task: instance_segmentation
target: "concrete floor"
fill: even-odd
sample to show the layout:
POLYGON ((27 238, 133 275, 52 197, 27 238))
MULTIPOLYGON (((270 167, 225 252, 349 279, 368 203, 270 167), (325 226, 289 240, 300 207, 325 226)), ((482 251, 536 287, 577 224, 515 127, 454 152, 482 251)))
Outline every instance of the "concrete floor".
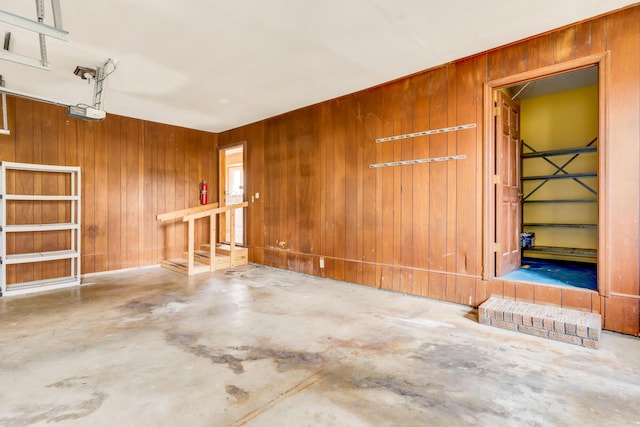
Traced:
POLYGON ((0 299, 0 425, 97 426, 454 426, 458 425, 569 426, 640 425, 640 339, 604 332, 599 351, 519 334, 478 324, 476 313, 468 307, 325 280, 289 272, 250 265, 234 270, 189 278, 157 267, 86 277, 89 286, 37 295, 0 299))

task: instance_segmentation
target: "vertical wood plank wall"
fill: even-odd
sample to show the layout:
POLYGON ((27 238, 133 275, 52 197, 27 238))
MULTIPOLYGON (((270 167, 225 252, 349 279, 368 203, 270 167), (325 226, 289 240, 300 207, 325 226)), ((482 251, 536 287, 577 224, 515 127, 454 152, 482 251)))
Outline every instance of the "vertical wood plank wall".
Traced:
MULTIPOLYGON (((211 197, 217 194, 217 148, 246 142, 247 239, 250 261, 309 274, 475 306, 491 295, 603 312, 605 329, 636 335, 640 333, 640 244, 640 6, 636 6, 426 71, 413 76, 219 134, 220 135, 111 115, 105 121, 92 123, 69 118, 64 108, 9 96, 9 121, 12 135, 0 137, 0 160, 81 166, 83 171, 82 258, 84 273, 155 264, 163 259, 178 256, 186 244, 184 223, 159 224, 154 217, 159 213, 198 205, 198 182, 208 179, 211 197), (606 234, 608 247, 605 254, 607 296, 587 291, 482 279, 484 150, 483 87, 487 81, 602 52, 610 52, 606 153, 608 162, 599 175, 606 183, 606 234), (476 129, 376 144, 376 138, 475 122, 476 129), (465 160, 409 166, 370 169, 369 164, 457 154, 467 155, 465 160), (318 266, 322 256, 326 268, 318 266)), ((10 236, 9 250, 46 250, 59 242, 59 237, 10 236)), ((7 215, 49 219, 65 214, 26 203, 11 209, 7 215)), ((62 184, 43 178, 23 179, 16 175, 8 184, 10 189, 25 192, 62 184)), ((46 267, 22 266, 11 271, 9 281, 36 280, 47 275, 46 267)), ((201 240, 207 238, 207 224, 200 224, 197 234, 201 240)))
MULTIPOLYGON (((215 188, 217 182, 216 149, 218 136, 214 134, 108 114, 102 122, 87 122, 68 117, 64 107, 8 96, 8 105, 10 136, 0 136, 0 160, 30 163, 82 166, 82 274, 157 264, 163 259, 179 257, 186 246, 186 228, 182 222, 159 223, 155 218, 158 213, 198 206, 199 200, 198 183, 205 178, 215 188)), ((55 194, 64 184, 43 176, 20 175, 16 173, 8 178, 8 191, 26 194, 55 194)), ((43 233, 34 236, 28 232, 9 237, 7 244, 9 253, 42 251, 59 249, 56 233, 43 233)), ((10 224, 18 218, 27 218, 25 222, 62 222, 68 212, 51 212, 47 204, 41 206, 32 202, 21 202, 7 213, 10 224)), ((43 264, 21 264, 9 269, 8 284, 57 276, 51 269, 63 269, 67 262, 52 262, 43 264)), ((208 237, 208 226, 203 219, 196 229, 197 241, 204 242, 208 237)))
POLYGON ((640 7, 634 7, 448 64, 378 87, 302 109, 218 135, 221 145, 246 141, 248 153, 247 176, 248 197, 259 191, 260 198, 248 208, 250 261, 281 268, 475 306, 491 295, 603 312, 605 329, 638 335, 640 326, 639 245, 640 183, 640 7), (608 250, 605 257, 608 295, 574 289, 534 285, 495 280, 481 281, 483 269, 482 188, 484 158, 483 85, 488 81, 606 51, 610 52, 606 150, 608 163, 599 176, 608 183, 605 203, 608 250), (376 138, 476 122, 476 129, 376 144, 376 138), (377 169, 370 169, 368 164, 461 154, 468 156, 465 160, 377 169), (324 257, 325 269, 319 269, 320 257, 324 257))

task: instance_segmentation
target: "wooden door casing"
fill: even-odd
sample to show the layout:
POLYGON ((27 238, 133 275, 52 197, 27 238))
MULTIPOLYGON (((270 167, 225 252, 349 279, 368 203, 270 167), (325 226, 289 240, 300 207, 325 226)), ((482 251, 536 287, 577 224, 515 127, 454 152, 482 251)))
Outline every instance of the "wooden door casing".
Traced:
MULTIPOLYGON (((218 153, 219 159, 218 163, 219 185, 219 201, 221 207, 245 201, 244 181, 245 171, 245 162, 244 157, 245 149, 244 144, 235 144, 218 148, 218 153), (235 183, 229 176, 230 169, 238 167, 242 170, 242 195, 233 195, 230 187, 235 183)), ((230 218, 228 214, 221 213, 218 217, 218 242, 230 243, 230 218)), ((236 210, 236 231, 241 230, 240 235, 236 233, 236 243, 244 245, 245 239, 245 229, 244 210, 236 210)))

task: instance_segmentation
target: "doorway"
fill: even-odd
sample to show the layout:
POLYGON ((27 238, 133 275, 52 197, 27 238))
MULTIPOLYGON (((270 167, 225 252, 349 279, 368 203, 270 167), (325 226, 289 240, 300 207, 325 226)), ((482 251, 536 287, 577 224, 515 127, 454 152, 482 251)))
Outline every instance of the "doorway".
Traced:
MULTIPOLYGON (((245 193, 244 188, 244 146, 241 144, 219 149, 219 169, 220 191, 219 198, 222 207, 243 202, 245 193)), ((230 243, 232 225, 234 230, 234 238, 236 245, 244 245, 245 240, 244 213, 244 209, 234 209, 235 215, 233 219, 228 214, 221 214, 219 220, 219 240, 224 243, 230 243)))
POLYGON ((563 69, 559 65, 545 75, 544 70, 489 83, 492 107, 491 127, 490 176, 489 224, 488 230, 493 242, 485 253, 490 261, 488 278, 576 287, 600 291, 599 280, 602 275, 599 259, 604 259, 597 249, 602 248, 602 181, 599 177, 603 158, 602 148, 603 124, 603 76, 599 61, 563 69))

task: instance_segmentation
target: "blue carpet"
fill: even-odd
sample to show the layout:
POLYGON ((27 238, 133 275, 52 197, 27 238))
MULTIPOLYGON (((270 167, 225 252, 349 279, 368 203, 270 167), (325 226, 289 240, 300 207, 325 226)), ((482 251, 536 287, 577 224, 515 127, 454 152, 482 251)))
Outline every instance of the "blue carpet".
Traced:
POLYGON ((584 263, 578 263, 558 261, 523 258, 521 268, 501 277, 501 279, 519 281, 575 287, 593 290, 597 290, 597 273, 596 264, 584 263))

